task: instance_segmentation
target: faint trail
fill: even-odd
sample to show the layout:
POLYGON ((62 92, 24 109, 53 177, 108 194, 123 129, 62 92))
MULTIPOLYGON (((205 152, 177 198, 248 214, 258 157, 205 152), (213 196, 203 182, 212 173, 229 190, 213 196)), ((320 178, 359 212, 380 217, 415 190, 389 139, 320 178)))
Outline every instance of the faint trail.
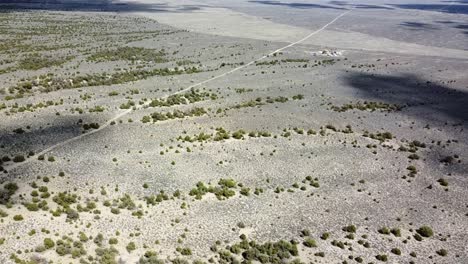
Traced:
MULTIPOLYGON (((226 72, 187 87, 174 93, 162 97, 159 99, 164 99, 172 95, 180 94, 189 90, 193 88, 204 84, 223 77, 233 73, 237 71, 247 67, 276 53, 280 52, 284 50, 300 43, 319 33, 338 20, 345 15, 352 11, 351 9, 342 13, 336 17, 331 21, 317 30, 311 33, 305 37, 301 39, 283 47, 269 53, 257 59, 226 72)), ((7 166, 3 166, 5 170, 9 171, 30 163, 36 156, 43 155, 55 149, 88 136, 92 135, 108 127, 113 122, 129 114, 133 109, 129 109, 119 113, 97 129, 91 131, 58 143, 47 148, 36 154, 35 156, 27 158, 24 162, 18 163, 13 163, 7 166)), ((137 110, 149 105, 151 101, 148 101, 142 105, 138 105, 136 108, 137 110)))

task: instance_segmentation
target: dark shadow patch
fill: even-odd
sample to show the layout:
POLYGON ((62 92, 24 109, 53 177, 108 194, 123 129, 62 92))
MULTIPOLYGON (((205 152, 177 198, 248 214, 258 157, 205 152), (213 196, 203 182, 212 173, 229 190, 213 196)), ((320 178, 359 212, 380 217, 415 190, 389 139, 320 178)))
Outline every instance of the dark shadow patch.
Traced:
POLYGON ((443 85, 423 80, 412 74, 397 75, 383 75, 355 72, 347 75, 344 78, 346 84, 356 89, 361 93, 365 100, 376 100, 388 103, 402 105, 417 106, 419 111, 412 111, 411 107, 403 111, 403 113, 422 119, 443 121, 448 118, 455 122, 464 122, 468 121, 468 93, 463 91, 456 90, 443 85))
POLYGON ((398 8, 403 9, 416 10, 429 11, 445 13, 458 14, 468 14, 468 5, 464 5, 456 4, 452 5, 440 4, 387 4, 389 5, 398 8))
MULTIPOLYGON (((0 157, 7 155, 11 158, 17 155, 21 155, 27 157, 33 161, 38 159, 38 153, 52 146, 76 137, 83 134, 83 132, 90 133, 93 129, 84 130, 83 125, 99 121, 95 120, 95 116, 91 115, 77 115, 57 116, 52 113, 45 115, 41 115, 42 120, 50 120, 37 126, 33 126, 29 128, 20 125, 16 126, 9 125, 0 129, 0 157)), ((29 164, 16 163, 10 161, 4 162, 2 166, 6 170, 0 171, 0 182, 6 179, 20 175, 22 170, 30 168, 29 164), (11 165, 17 165, 17 168, 12 168, 11 165)), ((46 154, 42 162, 49 163, 48 158, 50 155, 46 154)), ((61 157, 55 156, 56 161, 61 157)), ((105 121, 101 121, 102 126, 105 121)), ((83 139, 77 139, 78 142, 83 139)))
POLYGON ((75 137, 83 133, 82 124, 79 122, 82 117, 78 116, 73 116, 61 117, 50 115, 51 122, 42 126, 44 127, 34 127, 28 128, 19 126, 14 128, 11 127, 0 130, 0 143, 2 155, 10 154, 11 155, 15 155, 20 154, 26 156, 30 150, 37 153, 39 151, 64 140, 75 137), (15 133, 14 130, 19 128, 23 129, 21 133, 15 133))
POLYGON ((291 3, 275 1, 263 0, 254 0, 248 2, 253 3, 268 5, 278 6, 282 6, 299 9, 314 9, 318 8, 323 9, 325 9, 347 10, 346 8, 336 7, 324 5, 315 4, 307 3, 291 3))
POLYGON ((456 21, 435 21, 436 23, 443 24, 447 25, 455 29, 461 29, 463 34, 468 34, 468 24, 464 24, 456 21))
POLYGON ((377 9, 388 10, 392 10, 395 9, 390 7, 378 5, 364 4, 354 4, 344 1, 330 1, 329 4, 341 6, 346 6, 359 9, 377 9))
POLYGON ((433 30, 438 29, 438 28, 431 24, 418 22, 402 22, 404 23, 400 23, 400 26, 406 27, 415 30, 415 29, 426 30, 433 30))
POLYGON ((455 22, 454 21, 444 20, 440 21, 439 19, 439 21, 435 21, 436 23, 443 24, 454 24, 455 22))
POLYGON ((354 8, 361 9, 373 9, 390 10, 394 10, 394 8, 384 6, 374 5, 363 4, 359 4, 357 5, 353 5, 354 8))
POLYGON ((36 10, 59 11, 78 11, 101 12, 183 12, 200 10, 205 5, 188 5, 170 6, 166 3, 162 4, 150 4, 131 1, 95 0, 0 0, 0 10, 4 11, 13 10, 36 10))
POLYGON ((458 0, 452 1, 454 0, 450 0, 448 1, 443 1, 441 2, 448 3, 457 3, 464 4, 468 4, 468 0, 458 0))
POLYGON ((341 6, 345 5, 349 5, 350 4, 346 1, 330 1, 327 3, 334 5, 341 5, 341 6))

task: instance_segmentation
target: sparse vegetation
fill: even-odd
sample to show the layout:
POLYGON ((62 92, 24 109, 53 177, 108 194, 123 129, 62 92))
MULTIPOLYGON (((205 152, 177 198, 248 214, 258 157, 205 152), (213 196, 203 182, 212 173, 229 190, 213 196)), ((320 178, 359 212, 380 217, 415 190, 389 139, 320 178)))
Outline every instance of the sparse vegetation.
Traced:
POLYGON ((88 57, 89 61, 97 62, 112 61, 122 60, 126 60, 134 62, 139 61, 144 61, 148 62, 159 63, 166 62, 166 59, 164 57, 166 54, 164 50, 156 51, 151 49, 147 49, 138 47, 120 47, 115 50, 107 50, 98 52, 88 57))
MULTIPOLYGON (((464 262, 462 231, 466 228, 466 147, 464 105, 466 80, 462 67, 462 50, 451 49, 448 54, 435 54, 423 46, 412 46, 411 52, 458 59, 424 59, 420 56, 398 56, 387 51, 388 40, 379 52, 368 52, 365 42, 362 50, 351 47, 318 51, 313 46, 254 40, 210 34, 199 38, 199 33, 169 26, 143 16, 126 15, 123 11, 147 9, 145 4, 114 3, 94 3, 92 9, 116 12, 53 12, 32 8, 22 13, 13 6, 0 14, 0 71, 3 87, 0 91, 0 108, 2 131, 0 138, 0 262, 27 264, 58 262, 90 264, 114 264, 121 262, 148 264, 222 264, 387 263, 464 262)), ((176 7, 166 7, 165 18, 189 16, 194 6, 176 7)), ((460 36, 450 40, 451 46, 461 48, 460 36)), ((220 11, 215 8, 208 12, 195 12, 198 18, 220 11)), ((371 14, 377 26, 380 11, 376 9, 371 14)), ((451 27, 456 34, 456 24, 436 23, 441 27, 451 27)), ((216 33, 221 28, 212 25, 203 29, 216 33)), ((359 12, 359 16, 369 19, 370 12, 359 12)), ((28 7, 38 7, 39 3, 26 3, 28 7)), ((422 43, 427 34, 417 34, 422 43)), ((400 53, 408 53, 403 42, 400 53)), ((68 10, 70 2, 59 6, 68 10)), ((259 5, 251 5, 253 14, 259 5)), ((227 22, 240 18, 233 16, 227 22)))
POLYGON ((373 112, 377 110, 384 112, 398 111, 402 109, 404 107, 394 104, 390 104, 379 102, 369 102, 365 101, 363 102, 359 102, 346 104, 341 106, 333 106, 330 108, 334 111, 341 112, 345 112, 347 111, 356 109, 362 111, 369 111, 373 112))

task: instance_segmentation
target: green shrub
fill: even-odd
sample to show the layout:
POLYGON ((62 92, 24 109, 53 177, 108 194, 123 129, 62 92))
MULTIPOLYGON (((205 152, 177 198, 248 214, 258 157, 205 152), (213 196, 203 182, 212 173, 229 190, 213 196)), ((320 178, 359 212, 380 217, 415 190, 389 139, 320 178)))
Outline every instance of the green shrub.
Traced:
POLYGON ((421 226, 420 228, 415 231, 420 235, 424 237, 429 237, 433 236, 433 232, 431 228, 428 226, 421 226))
POLYGON ((344 226, 343 231, 353 233, 355 233, 357 229, 356 226, 352 225, 350 225, 345 227, 344 226))
POLYGON ((414 234, 414 236, 413 236, 416 241, 422 241, 423 240, 422 236, 418 234, 414 234))
POLYGON ((12 182, 9 182, 5 184, 3 188, 4 188, 9 196, 13 195, 19 188, 17 184, 12 182))
POLYGON ((390 230, 386 227, 383 227, 377 231, 382 234, 388 235, 390 234, 390 230))
POLYGON ((388 256, 386 255, 380 254, 382 255, 378 255, 377 254, 376 259, 383 262, 387 262, 388 260, 388 256))
POLYGON ((255 188, 254 194, 257 195, 259 195, 265 191, 261 188, 255 188))
POLYGON ((84 130, 97 129, 99 129, 100 125, 97 123, 91 123, 87 124, 83 124, 82 126, 84 130))
POLYGON ((65 208, 69 208, 70 205, 76 203, 78 198, 76 194, 70 194, 65 192, 61 192, 59 193, 53 197, 53 201, 59 205, 65 208))
POLYGON ((39 209, 39 208, 38 204, 34 203, 25 203, 24 206, 30 211, 38 211, 39 209))
POLYGON ((95 250, 96 251, 97 259, 97 263, 113 264, 117 262, 115 260, 119 252, 118 251, 118 250, 113 247, 107 248, 102 248, 100 247, 95 250))
POLYGON ((186 256, 188 255, 192 255, 192 252, 190 248, 177 248, 180 250, 178 250, 181 254, 186 256))
POLYGON ((241 195, 248 196, 250 195, 250 188, 249 188, 243 187, 245 188, 241 188, 240 193, 241 195))
POLYGON ((305 97, 303 96, 305 95, 300 94, 292 96, 292 99, 295 100, 301 100, 305 97))
POLYGON ((129 242, 126 247, 127 251, 130 252, 134 251, 136 248, 136 246, 134 242, 129 242))
POLYGON ((321 239, 324 240, 328 239, 330 235, 330 233, 326 232, 321 235, 321 239))
MULTIPOLYGON (((72 59, 74 57, 66 57, 62 58, 54 57, 49 57, 41 55, 37 53, 34 53, 18 61, 18 68, 24 70, 37 70, 48 67, 55 66, 59 66, 72 59)), ((24 88, 27 89, 31 89, 33 84, 29 83, 26 85, 25 83, 24 88)))
POLYGON ((135 106, 135 102, 134 102, 130 100, 128 101, 126 102, 128 103, 124 103, 120 105, 120 109, 129 109, 133 106, 135 106))
POLYGON ((66 208, 65 212, 67 216, 67 219, 70 220, 75 220, 79 218, 79 213, 75 210, 71 208, 66 208))
POLYGON ((231 179, 220 179, 218 183, 220 185, 228 188, 232 188, 236 187, 236 183, 235 180, 231 179))
POLYGON ((35 247, 34 251, 38 253, 40 253, 46 251, 46 250, 45 246, 41 245, 39 245, 35 247))
POLYGON ((302 237, 306 237, 311 235, 310 231, 308 229, 304 229, 303 231, 302 229, 300 236, 302 237))
POLYGON ((242 139, 246 132, 243 130, 241 129, 237 131, 232 134, 232 137, 236 139, 242 139))
POLYGON ((334 240, 330 243, 334 246, 339 247, 339 248, 344 249, 345 247, 344 243, 341 241, 334 240))
POLYGON ((105 107, 101 106, 95 106, 94 108, 90 108, 89 111, 90 113, 99 112, 103 112, 105 111, 105 107))
POLYGON ((306 238, 303 243, 305 245, 303 246, 310 247, 317 247, 316 241, 314 239, 310 238, 306 238))
POLYGON ((71 253, 71 248, 69 247, 64 246, 66 245, 57 245, 56 249, 56 253, 60 256, 64 256, 71 253))
POLYGON ((0 218, 7 217, 8 215, 4 210, 0 209, 0 218))
POLYGON ((82 242, 87 242, 89 239, 87 235, 85 233, 81 232, 79 234, 79 240, 82 242))
POLYGON ((17 221, 21 221, 24 220, 23 216, 21 215, 15 215, 14 217, 13 215, 13 220, 17 221))
POLYGON ((449 184, 447 180, 443 178, 441 178, 436 181, 442 186, 448 186, 449 184))
POLYGON ((143 122, 141 123, 146 123, 151 122, 151 117, 149 116, 143 116, 141 121, 143 122))
POLYGON ((313 256, 323 257, 321 258, 325 257, 325 253, 323 252, 318 252, 313 254, 315 255, 313 256))
POLYGON ((54 247, 55 245, 54 241, 53 240, 49 238, 45 238, 43 242, 44 246, 46 249, 50 249, 54 247))
POLYGON ((148 49, 139 47, 120 47, 114 50, 102 50, 95 53, 88 57, 87 60, 93 62, 99 62, 112 61, 125 60, 134 62, 135 61, 141 61, 157 63, 160 63, 168 61, 163 57, 167 54, 163 50, 157 51, 152 49, 148 49))
POLYGON ((13 162, 17 163, 22 162, 26 161, 25 160, 25 157, 22 155, 17 155, 13 158, 13 162))
POLYGON ((401 237, 401 233, 400 229, 396 228, 392 228, 390 231, 393 235, 397 237, 401 237))

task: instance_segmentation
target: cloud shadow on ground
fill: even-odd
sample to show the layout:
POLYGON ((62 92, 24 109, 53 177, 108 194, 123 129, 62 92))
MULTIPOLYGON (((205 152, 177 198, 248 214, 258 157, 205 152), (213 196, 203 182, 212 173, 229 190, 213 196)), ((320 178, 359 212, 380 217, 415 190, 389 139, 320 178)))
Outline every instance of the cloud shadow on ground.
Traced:
MULTIPOLYGON (((431 127, 435 125, 447 122, 447 125, 461 133, 468 127, 467 123, 468 119, 468 92, 456 90, 444 85, 430 82, 417 77, 413 74, 393 75, 380 75, 368 73, 352 72, 345 76, 344 80, 346 84, 359 91, 362 100, 375 101, 401 105, 409 105, 409 107, 404 109, 399 112, 412 118, 426 122, 431 127)), ((448 172, 464 175, 468 169, 468 165, 463 163, 461 164, 456 163, 442 167, 441 159, 456 154, 445 148, 436 148, 438 149, 427 152, 427 157, 424 161, 428 167, 436 165, 436 169, 441 169, 448 172)))
POLYGON ((254 0, 248 2, 252 3, 277 6, 282 6, 299 9, 317 9, 315 8, 324 9, 331 9, 342 10, 346 10, 346 8, 336 7, 325 5, 316 4, 308 3, 300 3, 275 1, 265 0, 254 0))
POLYGON ((461 33, 467 35, 468 35, 468 24, 458 22, 449 20, 441 20, 443 21, 438 20, 440 21, 435 21, 435 22, 440 24, 451 25, 451 27, 457 29, 461 30, 461 33))
POLYGON ((379 9, 388 10, 392 10, 394 9, 389 7, 377 5, 360 4, 359 4, 355 5, 353 5, 354 8, 361 9, 379 9))
POLYGON ((468 14, 468 5, 460 4, 454 4, 450 5, 444 4, 387 4, 389 5, 398 8, 403 9, 416 10, 429 11, 445 13, 456 14, 468 14))
POLYGON ((362 4, 356 4, 350 3, 346 1, 330 1, 329 4, 341 6, 346 6, 358 9, 378 9, 389 10, 393 10, 393 8, 385 6, 380 5, 362 4))
POLYGON ((84 11, 107 12, 187 12, 199 10, 205 5, 185 5, 171 6, 166 3, 149 4, 133 1, 127 1, 123 0, 119 1, 107 0, 0 0, 0 11, 17 10, 36 10, 59 11, 84 11))
MULTIPOLYGON (((11 127, 0 129, 0 158, 8 154, 12 159, 14 155, 19 155, 28 156, 29 152, 32 151, 36 153, 50 146, 82 134, 82 127, 79 121, 81 117, 77 116, 57 117, 51 114, 50 120, 47 124, 43 124, 43 127, 32 127, 29 129, 23 126, 11 127), (23 129, 24 132, 16 133, 12 131, 19 128, 23 129)), ((0 172, 0 182, 4 173, 0 172)), ((30 158, 37 159, 37 155, 36 155, 30 158)), ((8 167, 8 164, 3 164, 4 167, 8 167)))
POLYGON ((468 4, 468 0, 454 0, 456 1, 452 0, 447 0, 449 1, 443 1, 441 2, 450 3, 457 3, 464 4, 468 4))
POLYGON ((440 29, 431 24, 418 22, 413 22, 407 21, 405 22, 400 23, 400 26, 402 26, 412 30, 433 30, 440 29))
POLYGON ((360 92, 363 96, 365 100, 376 100, 388 103, 413 106, 417 106, 421 111, 403 111, 418 118, 430 120, 434 120, 434 118, 439 118, 439 121, 447 118, 453 122, 464 122, 468 121, 468 92, 456 90, 444 85, 423 80, 412 74, 396 75, 381 75, 357 72, 349 73, 344 78, 345 83, 360 92))

